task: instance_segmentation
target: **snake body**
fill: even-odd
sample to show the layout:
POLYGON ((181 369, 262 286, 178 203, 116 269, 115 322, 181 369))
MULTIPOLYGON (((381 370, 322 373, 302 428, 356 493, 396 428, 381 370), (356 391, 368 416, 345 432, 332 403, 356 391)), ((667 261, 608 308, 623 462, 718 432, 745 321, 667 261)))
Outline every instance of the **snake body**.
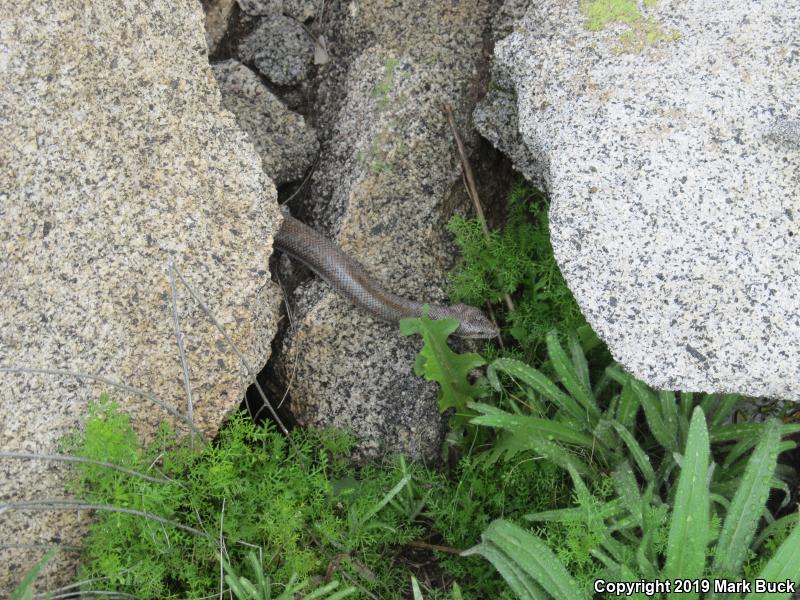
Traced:
POLYGON ((361 264, 346 254, 335 244, 308 226, 289 215, 285 215, 274 241, 274 246, 303 263, 331 286, 333 290, 375 318, 396 324, 402 317, 421 317, 425 303, 430 307, 429 316, 434 319, 449 318, 458 320, 460 324, 454 335, 465 338, 492 338, 498 335, 496 327, 479 309, 463 304, 448 305, 419 302, 401 297, 389 291, 371 276, 361 264))

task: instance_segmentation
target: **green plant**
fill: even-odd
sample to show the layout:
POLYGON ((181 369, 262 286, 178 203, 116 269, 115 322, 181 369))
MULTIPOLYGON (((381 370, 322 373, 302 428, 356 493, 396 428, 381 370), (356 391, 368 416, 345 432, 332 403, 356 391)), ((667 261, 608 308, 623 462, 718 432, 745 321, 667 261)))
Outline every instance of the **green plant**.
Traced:
MULTIPOLYGON (((415 600, 425 600, 423 595, 418 580, 412 574, 411 578, 411 582, 413 598, 415 600)), ((448 597, 452 600, 463 600, 460 588, 457 583, 454 583, 452 587, 451 593, 448 597)))
MULTIPOLYGON (((470 402, 469 407, 482 414, 471 423, 501 430, 504 434, 494 451, 512 455, 523 450, 533 451, 560 466, 596 480, 603 473, 611 473, 626 460, 638 470, 645 483, 657 489, 666 484, 678 464, 676 456, 687 440, 690 415, 697 405, 708 415, 711 441, 720 457, 722 468, 714 471, 713 490, 718 495, 730 497, 744 469, 747 451, 754 447, 764 425, 757 423, 735 424, 729 420, 741 398, 737 396, 700 395, 662 391, 657 393, 616 366, 609 366, 593 387, 586 358, 576 337, 568 335, 569 355, 563 348, 556 333, 552 331, 546 338, 549 362, 556 380, 514 358, 497 358, 487 367, 487 381, 512 411, 508 412, 492 405, 470 402), (637 419, 641 409, 643 420, 637 419)), ((786 435, 800 431, 800 425, 782 425, 782 433, 786 435)), ((794 447, 794 441, 781 442, 780 451, 794 447)), ((775 486, 788 491, 785 484, 775 479, 775 486)))
MULTIPOLYGON (((567 478, 559 468, 551 463, 523 457, 491 463, 483 455, 476 453, 463 455, 450 479, 444 477, 430 478, 423 485, 429 486, 423 516, 430 521, 430 534, 441 538, 441 543, 455 549, 465 549, 475 544, 484 530, 493 520, 501 518, 522 524, 526 515, 532 511, 553 509, 564 505, 569 501, 570 495, 567 478)), ((507 587, 492 566, 475 557, 466 558, 450 554, 440 553, 437 558, 440 568, 461 584, 465 598, 478 600, 488 598, 499 600, 513 597, 507 587)))
MULTIPOLYGON (((569 468, 581 506, 577 510, 588 527, 601 529, 599 543, 591 551, 599 566, 593 586, 581 585, 543 539, 503 519, 493 522, 482 535, 482 542, 464 554, 480 554, 495 566, 519 598, 590 598, 594 592, 616 598, 617 592, 607 582, 631 583, 631 595, 637 598, 668 597, 697 598, 702 591, 708 598, 741 597, 715 588, 715 581, 738 581, 744 576, 751 549, 764 541, 755 537, 758 522, 766 512, 764 505, 771 489, 781 442, 781 425, 773 420, 760 426, 755 449, 748 461, 731 500, 715 496, 710 485, 713 466, 708 422, 702 408, 695 406, 678 466, 680 473, 673 493, 662 499, 650 484, 641 495, 630 469, 621 465, 617 472, 617 497, 608 502, 592 498, 578 473, 569 468), (645 515, 662 506, 671 507, 666 546, 652 544, 656 536, 645 515), (656 588, 656 581, 666 582, 670 587, 656 588), (608 510, 584 510, 591 505, 608 510)), ((797 515, 791 515, 793 529, 759 570, 757 578, 769 582, 800 581, 800 565, 796 560, 800 547, 800 529, 797 525, 797 515)), ((530 514, 529 519, 553 519, 556 514, 530 514)), ((749 600, 768 596, 754 590, 745 597, 749 600)), ((768 594, 772 598, 789 598, 789 592, 768 594)))
POLYGON ((479 306, 489 303, 495 305, 494 312, 503 325, 504 334, 509 335, 519 344, 522 354, 530 361, 540 358, 540 351, 545 334, 554 328, 564 332, 588 327, 582 314, 563 278, 554 258, 551 246, 547 215, 549 206, 544 194, 518 181, 509 195, 507 221, 501 231, 493 231, 485 238, 479 221, 456 216, 451 220, 448 226, 463 257, 451 276, 450 296, 453 300, 479 306), (502 301, 506 294, 511 295, 515 304, 514 311, 508 312, 502 301))
MULTIPOLYGON (((179 441, 165 425, 150 444, 143 448, 120 407, 105 398, 91 405, 84 432, 71 437, 64 444, 72 454, 105 463, 81 462, 75 466, 74 492, 88 504, 102 508, 85 541, 81 575, 84 580, 103 579, 108 590, 133 594, 139 599, 199 597, 218 592, 223 566, 233 593, 265 596, 267 590, 296 589, 316 576, 337 575, 357 583, 359 589, 391 599, 407 580, 407 572, 385 557, 390 548, 420 536, 420 527, 411 522, 419 511, 414 502, 413 477, 423 478, 423 471, 398 460, 357 469, 348 459, 352 439, 334 431, 294 430, 290 440, 269 428, 258 427, 241 415, 233 415, 214 442, 192 450, 189 440, 179 441), (262 569, 255 570, 253 550, 271 558, 262 569), (126 472, 108 467, 108 462, 127 468, 126 472)), ((345 590, 325 584, 318 588, 337 597, 345 590)))
MULTIPOLYGON (((10 596, 9 600, 32 600, 33 596, 33 585, 36 579, 49 561, 54 557, 58 548, 52 548, 30 569, 12 592, 10 596)), ((48 594, 45 598, 49 598, 48 594)))
POLYGON ((431 320, 427 315, 428 310, 426 306, 420 318, 405 318, 400 321, 400 332, 406 336, 417 334, 423 338, 424 345, 417 356, 414 370, 416 375, 439 384, 438 404, 441 412, 454 407, 456 414, 455 424, 461 424, 470 413, 466 408, 469 401, 486 395, 488 391, 482 379, 475 383, 469 381, 472 370, 485 364, 485 360, 476 353, 467 353, 459 354, 452 351, 447 343, 447 338, 460 326, 456 319, 431 320))
MULTIPOLYGON (((437 381, 447 381, 441 393, 453 395, 458 386, 467 386, 459 405, 478 414, 469 423, 499 433, 490 447, 474 461, 493 466, 513 460, 543 460, 564 470, 572 480, 575 506, 541 510, 526 516, 537 523, 540 543, 558 548, 553 555, 580 588, 615 569, 615 580, 636 576, 653 579, 663 573, 672 577, 699 578, 702 574, 710 542, 721 536, 722 543, 744 553, 731 562, 720 549, 713 567, 714 573, 751 573, 770 565, 749 546, 759 524, 775 520, 764 507, 766 495, 753 493, 755 483, 783 492, 787 503, 792 469, 775 466, 775 455, 796 446, 792 441, 781 441, 782 436, 800 432, 800 426, 794 424, 734 423, 731 418, 741 397, 654 391, 613 364, 594 376, 578 336, 566 335, 567 351, 555 331, 546 336, 547 374, 511 357, 496 358, 487 366, 486 381, 494 391, 493 404, 468 400, 488 397, 485 382, 470 383, 470 370, 484 361, 474 354, 458 369, 457 356, 445 344, 455 325, 431 321, 425 317, 404 322, 406 331, 425 332, 427 342, 417 362, 417 372, 437 381), (686 481, 706 481, 707 493, 699 486, 687 486, 686 481), (698 509, 711 501, 714 509, 707 515, 698 509), (771 445, 754 448, 767 433, 771 445), (689 521, 696 523, 691 529, 677 525, 689 521), (683 473, 683 484, 675 479, 678 472, 683 473), (694 422, 703 418, 702 428, 694 422)), ((776 546, 786 528, 759 537, 756 546, 776 546)), ((485 551, 507 580, 510 575, 501 568, 496 548, 485 551)), ((474 478, 462 477, 460 485, 474 478)))
MULTIPOLYGON (((296 576, 292 576, 279 595, 273 597, 272 584, 269 577, 264 575, 264 566, 254 551, 250 551, 247 556, 247 561, 254 576, 255 583, 238 574, 229 561, 220 555, 220 560, 226 573, 225 580, 229 588, 238 600, 281 600, 293 600, 308 586, 308 581, 296 582, 296 576)), ((306 600, 318 599, 323 600, 338 600, 353 595, 358 590, 351 586, 337 591, 339 584, 336 580, 301 596, 306 600)))

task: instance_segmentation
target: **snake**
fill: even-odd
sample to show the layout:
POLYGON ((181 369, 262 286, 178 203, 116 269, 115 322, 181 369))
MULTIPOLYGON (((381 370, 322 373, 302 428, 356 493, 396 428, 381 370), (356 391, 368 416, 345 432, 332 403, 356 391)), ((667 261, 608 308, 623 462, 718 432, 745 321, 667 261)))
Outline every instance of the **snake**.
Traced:
POLYGON ((374 318, 397 325, 401 318, 422 316, 427 306, 429 319, 451 318, 458 321, 459 325, 454 333, 457 337, 472 339, 489 339, 498 336, 497 326, 477 308, 462 303, 448 304, 422 303, 396 295, 382 285, 356 260, 347 254, 333 242, 312 228, 288 214, 284 214, 282 222, 273 240, 273 246, 302 263, 322 279, 337 293, 374 318))

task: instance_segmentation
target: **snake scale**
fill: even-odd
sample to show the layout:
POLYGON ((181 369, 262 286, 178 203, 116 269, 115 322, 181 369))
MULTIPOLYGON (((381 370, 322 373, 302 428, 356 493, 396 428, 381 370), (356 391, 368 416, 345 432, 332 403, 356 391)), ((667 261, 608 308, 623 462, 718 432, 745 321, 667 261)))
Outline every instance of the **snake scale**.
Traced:
POLYGON ((286 214, 274 240, 274 246, 301 262, 329 284, 333 290, 375 318, 395 324, 403 317, 419 317, 426 303, 430 308, 429 316, 434 319, 449 318, 458 320, 460 324, 454 335, 464 338, 484 339, 496 337, 498 333, 494 324, 477 308, 463 304, 448 305, 418 302, 401 297, 387 290, 368 273, 362 265, 342 251, 338 246, 305 224, 286 214))

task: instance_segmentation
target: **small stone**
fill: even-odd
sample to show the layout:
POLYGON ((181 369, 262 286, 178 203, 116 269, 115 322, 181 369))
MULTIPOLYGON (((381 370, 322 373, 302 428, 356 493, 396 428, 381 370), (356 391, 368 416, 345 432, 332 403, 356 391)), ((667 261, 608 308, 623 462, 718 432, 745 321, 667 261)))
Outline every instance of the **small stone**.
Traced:
POLYGON ((238 3, 242 11, 248 15, 253 16, 261 16, 273 14, 279 14, 282 12, 283 4, 283 0, 237 0, 238 3))
POLYGON ((264 170, 278 185, 301 178, 311 166, 319 150, 319 144, 313 129, 307 126, 302 116, 291 111, 262 84, 258 76, 244 65, 234 60, 230 60, 212 65, 221 90, 223 103, 236 117, 239 127, 249 135, 261 157, 264 170))
POLYGON ((273 83, 279 85, 296 85, 306 78, 308 69, 314 58, 315 45, 314 41, 297 20, 281 15, 271 15, 262 19, 257 29, 244 39, 237 50, 241 61, 247 63, 252 62, 260 73, 273 83))

